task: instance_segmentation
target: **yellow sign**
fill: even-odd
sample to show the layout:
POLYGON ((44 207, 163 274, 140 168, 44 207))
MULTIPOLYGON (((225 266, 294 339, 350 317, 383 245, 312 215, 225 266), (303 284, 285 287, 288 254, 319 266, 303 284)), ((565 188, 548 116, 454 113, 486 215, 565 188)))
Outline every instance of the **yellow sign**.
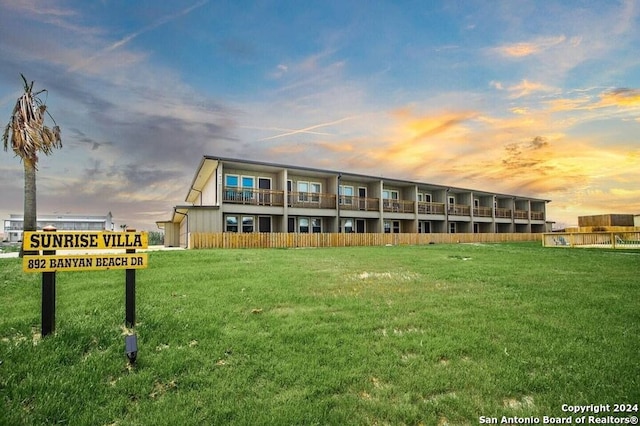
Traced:
POLYGON ((23 261, 23 271, 28 272, 50 272, 73 271, 101 270, 122 269, 143 269, 148 267, 148 257, 147 253, 132 253, 130 254, 114 254, 92 255, 69 255, 57 256, 53 255, 31 256, 24 256, 23 261))
POLYGON ((40 232, 25 232, 23 238, 23 248, 25 251, 42 250, 67 250, 82 249, 86 250, 99 249, 143 249, 148 247, 148 232, 107 232, 72 231, 40 232))

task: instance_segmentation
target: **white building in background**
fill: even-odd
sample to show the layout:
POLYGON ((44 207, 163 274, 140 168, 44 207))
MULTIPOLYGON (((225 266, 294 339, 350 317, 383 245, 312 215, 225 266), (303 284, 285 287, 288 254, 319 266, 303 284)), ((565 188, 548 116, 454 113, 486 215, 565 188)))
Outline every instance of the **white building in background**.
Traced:
MULTIPOLYGON (((55 226, 57 230, 72 231, 83 231, 87 230, 98 231, 104 230, 113 231, 114 229, 111 211, 106 215, 101 216, 93 215, 56 214, 50 215, 38 215, 37 220, 37 229, 39 230, 47 226, 55 226)), ((23 226, 24 218, 22 214, 11 214, 9 218, 4 220, 4 238, 10 242, 18 242, 22 240, 23 226)))

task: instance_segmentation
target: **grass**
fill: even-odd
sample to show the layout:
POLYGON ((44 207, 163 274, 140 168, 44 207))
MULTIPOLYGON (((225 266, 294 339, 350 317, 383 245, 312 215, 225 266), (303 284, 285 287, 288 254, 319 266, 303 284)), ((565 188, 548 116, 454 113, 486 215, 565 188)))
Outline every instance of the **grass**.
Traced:
POLYGON ((172 424, 387 424, 476 425, 480 416, 566 416, 560 405, 639 403, 640 308, 638 275, 640 251, 546 249, 532 243, 320 249, 211 250, 150 253, 150 269, 138 271, 137 308, 138 362, 130 368, 124 355, 124 271, 58 273, 56 335, 39 340, 40 306, 40 275, 22 273, 19 259, 0 259, 0 424, 172 424))

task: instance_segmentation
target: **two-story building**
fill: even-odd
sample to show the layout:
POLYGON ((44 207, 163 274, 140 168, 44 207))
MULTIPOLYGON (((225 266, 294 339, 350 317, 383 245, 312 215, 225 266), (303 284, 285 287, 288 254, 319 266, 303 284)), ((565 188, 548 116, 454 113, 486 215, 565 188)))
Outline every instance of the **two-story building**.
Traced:
POLYGON ((432 184, 320 169, 210 156, 204 156, 196 172, 183 204, 175 206, 170 220, 156 222, 158 227, 165 230, 165 246, 187 246, 189 232, 288 233, 336 233, 532 233, 545 232, 547 200, 432 184))

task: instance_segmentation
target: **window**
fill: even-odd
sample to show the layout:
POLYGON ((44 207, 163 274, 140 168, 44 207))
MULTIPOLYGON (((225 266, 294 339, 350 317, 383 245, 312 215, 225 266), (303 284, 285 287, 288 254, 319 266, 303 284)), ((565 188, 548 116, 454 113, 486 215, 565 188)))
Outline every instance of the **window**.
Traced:
POLYGON ((392 199, 397 200, 399 197, 399 192, 396 190, 383 190, 383 199, 392 199))
POLYGON ((228 232, 238 232, 238 217, 236 216, 226 216, 226 220, 225 231, 228 232))
POLYGON ((449 233, 454 234, 456 233, 456 223, 454 222, 450 222, 449 225, 449 233))
POLYGON ((392 209, 392 211, 398 211, 399 207, 399 204, 388 200, 398 200, 398 191, 396 190, 383 190, 383 205, 385 209, 392 209))
POLYGON ((342 186, 342 184, 339 188, 340 194, 341 195, 340 200, 340 204, 352 205, 352 202, 354 194, 354 187, 352 186, 342 186))
POLYGON ((418 232, 421 233, 431 233, 431 222, 427 221, 420 221, 418 225, 418 232))
POLYGON ((242 176, 243 199, 245 200, 249 200, 253 199, 253 192, 255 180, 255 178, 251 176, 242 176))
POLYGON ((245 233, 249 233, 254 232, 254 217, 252 216, 243 216, 242 219, 242 232, 245 233))
POLYGON ((299 218, 298 222, 299 224, 299 232, 302 233, 309 233, 309 219, 307 218, 299 218))
POLYGON ((299 201, 308 201, 309 184, 310 183, 302 181, 298 181, 297 184, 298 195, 299 201))
POLYGON ((225 188, 224 201, 235 201, 240 200, 241 196, 237 189, 239 185, 239 176, 235 175, 227 174, 225 177, 225 188))
POLYGON ((400 233, 400 221, 384 221, 384 232, 387 233, 400 233))
POLYGON ((349 219, 344 219, 343 221, 343 225, 344 233, 353 233, 354 231, 354 223, 353 219, 349 219))
POLYGON ((318 202, 320 201, 321 185, 320 183, 316 183, 312 182, 310 183, 311 201, 314 202, 318 202))
POLYGON ((318 218, 312 218, 311 221, 312 233, 321 233, 322 231, 322 219, 318 218))

